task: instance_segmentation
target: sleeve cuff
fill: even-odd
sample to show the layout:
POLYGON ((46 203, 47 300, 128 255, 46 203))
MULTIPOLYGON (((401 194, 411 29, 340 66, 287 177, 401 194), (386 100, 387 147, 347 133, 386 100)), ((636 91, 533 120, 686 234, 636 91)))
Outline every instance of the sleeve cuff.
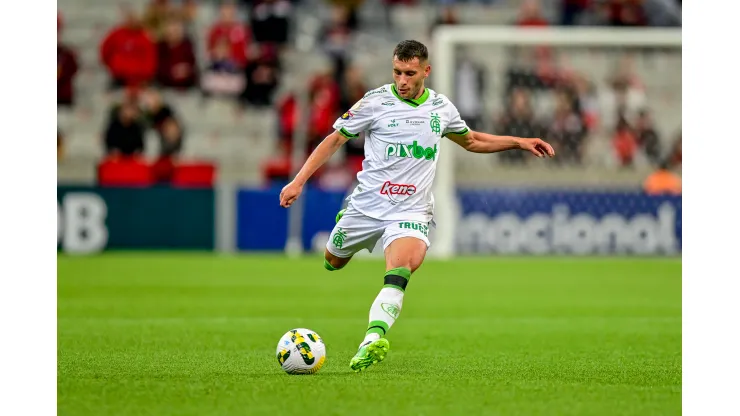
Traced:
POLYGON ((341 135, 349 139, 358 138, 359 136, 359 134, 353 134, 348 131, 343 127, 342 128, 338 130, 341 135))
POLYGON ((447 132, 446 131, 445 136, 452 134, 457 135, 464 135, 468 133, 469 131, 469 129, 467 127, 459 131, 453 131, 447 132))

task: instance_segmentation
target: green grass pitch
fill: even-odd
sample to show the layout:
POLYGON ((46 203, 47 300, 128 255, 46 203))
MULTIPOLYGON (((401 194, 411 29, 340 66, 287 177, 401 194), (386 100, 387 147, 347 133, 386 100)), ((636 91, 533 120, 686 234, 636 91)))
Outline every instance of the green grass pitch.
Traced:
POLYGON ((448 262, 429 261, 411 278, 399 320, 387 335, 392 348, 385 361, 358 374, 349 371, 349 362, 364 334, 370 305, 382 285, 384 263, 375 260, 357 259, 341 272, 326 272, 320 258, 291 259, 275 256, 220 256, 204 254, 122 253, 83 258, 58 256, 58 414, 64 416, 146 415, 179 416, 308 414, 315 415, 640 415, 681 415, 681 260, 642 259, 466 258, 448 262), (279 337, 294 326, 316 330, 327 344, 327 364, 314 376, 288 376, 281 371, 274 354, 279 337))

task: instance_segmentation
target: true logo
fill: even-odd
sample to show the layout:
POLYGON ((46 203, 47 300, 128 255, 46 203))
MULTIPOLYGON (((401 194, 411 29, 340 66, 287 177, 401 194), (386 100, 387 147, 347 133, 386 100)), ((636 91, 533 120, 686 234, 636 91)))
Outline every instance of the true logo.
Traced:
POLYGON ((399 224, 399 228, 406 229, 410 229, 419 231, 423 234, 428 237, 429 228, 428 225, 422 224, 423 223, 411 222, 400 222, 399 224))

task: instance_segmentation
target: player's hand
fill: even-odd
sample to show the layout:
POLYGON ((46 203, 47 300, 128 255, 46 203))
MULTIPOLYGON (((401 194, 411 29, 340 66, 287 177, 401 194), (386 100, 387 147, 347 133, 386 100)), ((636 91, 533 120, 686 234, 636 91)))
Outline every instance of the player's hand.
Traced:
POLYGON ((297 199, 300 195, 304 186, 293 181, 287 185, 283 188, 280 194, 280 205, 286 208, 292 205, 297 199))
POLYGON ((521 139, 519 143, 521 149, 528 151, 532 153, 536 156, 541 158, 547 156, 554 157, 555 153, 552 146, 546 142, 538 138, 531 139, 521 139))

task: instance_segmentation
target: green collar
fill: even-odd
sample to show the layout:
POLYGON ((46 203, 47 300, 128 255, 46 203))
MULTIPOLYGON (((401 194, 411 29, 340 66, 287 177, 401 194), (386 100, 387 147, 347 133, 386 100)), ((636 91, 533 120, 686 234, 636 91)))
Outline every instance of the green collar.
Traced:
POLYGON ((428 99, 429 95, 429 90, 425 87, 422 95, 417 99, 406 99, 401 97, 398 93, 396 89, 395 84, 392 84, 391 89, 394 95, 400 100, 410 105, 415 108, 422 104, 428 99))

